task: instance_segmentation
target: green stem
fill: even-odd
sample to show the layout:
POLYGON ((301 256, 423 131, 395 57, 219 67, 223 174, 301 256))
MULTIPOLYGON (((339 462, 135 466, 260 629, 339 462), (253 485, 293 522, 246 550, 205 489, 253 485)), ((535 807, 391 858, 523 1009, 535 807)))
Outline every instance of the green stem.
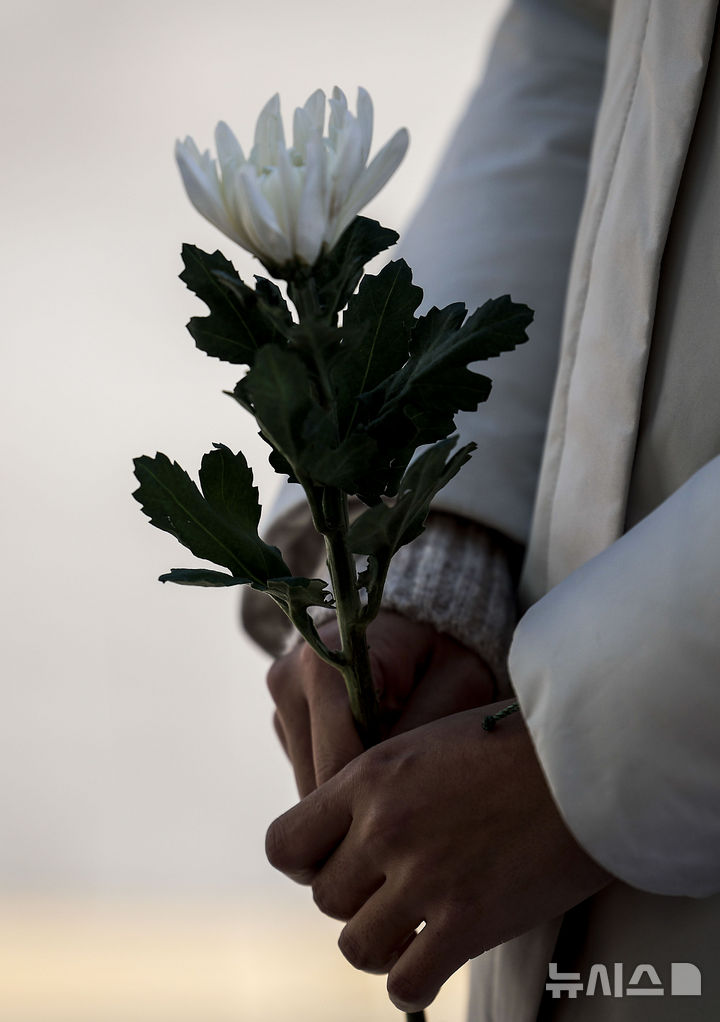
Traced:
MULTIPOLYGON (((319 654, 329 663, 333 663, 343 674, 353 717, 365 749, 376 744, 381 740, 379 705, 373 681, 366 635, 366 627, 378 612, 386 568, 372 594, 368 593, 369 605, 363 609, 358 590, 355 562, 346 542, 349 524, 347 498, 339 489, 327 487, 321 491, 301 479, 307 495, 315 527, 324 537, 331 580, 335 597, 337 621, 341 643, 340 655, 329 652, 315 632, 313 637, 327 655, 319 654)), ((306 286, 299 285, 292 290, 301 324, 320 319, 316 297, 310 281, 306 286)), ((334 413, 336 431, 339 427, 333 393, 323 356, 310 335, 311 352, 317 372, 323 401, 334 413)), ((407 1022, 425 1022, 425 1012, 413 1012, 406 1015, 407 1022)), ((318 651, 316 643, 311 641, 311 645, 318 651)))
POLYGON ((346 664, 339 668, 343 675, 353 716, 366 748, 380 741, 379 706, 374 686, 366 637, 366 625, 357 585, 357 575, 353 556, 347 545, 348 513, 346 496, 337 488, 326 488, 323 495, 322 522, 328 561, 336 604, 342 654, 346 664))
MULTIPOLYGON (((346 543, 348 524, 347 499, 341 491, 327 488, 323 502, 323 513, 328 560, 337 608, 337 618, 343 654, 347 659, 346 666, 339 668, 343 674, 354 719, 363 744, 367 748, 378 743, 381 739, 378 701, 374 686, 366 637, 367 620, 359 597, 354 559, 346 543)), ((406 1013, 406 1022, 425 1022, 425 1012, 406 1013)))
POLYGON ((328 664, 342 671, 344 664, 344 659, 341 653, 329 649, 319 636, 312 620, 307 612, 297 613, 288 604, 280 603, 281 608, 285 612, 296 629, 318 656, 328 664))

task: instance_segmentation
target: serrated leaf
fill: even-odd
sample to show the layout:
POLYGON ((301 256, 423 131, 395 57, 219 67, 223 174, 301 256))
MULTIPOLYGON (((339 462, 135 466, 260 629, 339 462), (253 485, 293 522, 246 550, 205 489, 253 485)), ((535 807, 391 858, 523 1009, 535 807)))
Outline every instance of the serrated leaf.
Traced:
POLYGON ((338 346, 329 364, 330 377, 337 397, 341 428, 349 429, 355 418, 360 395, 371 391, 399 369, 407 362, 415 312, 423 297, 422 289, 412 283, 412 273, 404 259, 387 264, 378 275, 366 275, 357 294, 351 298, 343 318, 342 344, 338 346))
POLYGON ((285 344, 285 330, 292 328, 292 321, 289 310, 278 288, 269 281, 256 277, 256 290, 251 289, 240 278, 232 264, 218 250, 211 255, 192 245, 185 244, 181 250, 185 268, 179 277, 208 307, 210 314, 204 317, 192 317, 187 326, 198 348, 209 355, 231 363, 252 365, 258 350, 266 344, 285 344))
POLYGON ((306 422, 317 406, 313 383, 306 365, 298 354, 288 350, 274 347, 267 347, 258 353, 255 365, 239 385, 244 399, 251 402, 263 437, 270 443, 284 464, 297 471, 302 464, 304 450, 303 433, 306 422))
POLYGON ((315 384, 302 358, 295 352, 270 347, 259 354, 255 366, 239 385, 243 401, 251 401, 263 438, 274 448, 269 460, 276 470, 287 474, 293 482, 298 474, 318 484, 338 487, 348 493, 353 493, 357 484, 367 470, 367 465, 376 453, 376 441, 364 434, 353 435, 339 440, 336 412, 326 410, 318 403, 315 384))
POLYGON ((183 585, 189 585, 205 587, 227 587, 251 583, 252 579, 240 578, 222 572, 218 572, 207 569, 196 569, 174 568, 159 577, 159 582, 171 582, 183 585))
POLYGON ((417 446, 435 442, 447 436, 454 428, 454 418, 459 410, 473 410, 489 396, 491 384, 488 378, 469 369, 468 363, 486 359, 512 349, 527 340, 526 328, 533 319, 532 310, 504 296, 487 302, 463 323, 464 306, 455 304, 442 309, 433 308, 416 323, 410 343, 410 357, 402 367, 363 398, 362 422, 367 430, 396 463, 402 464, 417 446))
POLYGON ((213 444, 214 450, 203 456, 199 473, 199 479, 204 497, 213 508, 219 512, 241 532, 256 533, 261 513, 258 488, 253 485, 253 475, 242 453, 235 454, 224 444, 213 444))
POLYGON ((361 278, 365 266, 371 259, 397 242, 399 236, 395 231, 382 227, 378 222, 358 215, 350 224, 332 250, 323 254, 313 268, 312 274, 320 307, 331 319, 344 308, 361 278))
POLYGON ((260 511, 251 475, 242 454, 232 455, 227 448, 218 447, 203 459, 203 478, 207 493, 203 493, 178 464, 170 462, 166 455, 158 453, 155 458, 144 456, 135 460, 135 470, 140 486, 133 495, 153 525, 173 535, 196 556, 228 568, 233 576, 264 583, 269 578, 287 576, 289 572, 279 551, 259 538, 256 525, 260 511), (231 509, 224 495, 231 492, 238 496, 238 505, 231 509))
POLYGON ((378 558, 371 553, 368 557, 367 567, 359 572, 357 577, 358 589, 364 588, 369 590, 376 585, 379 577, 380 567, 378 562, 378 558))
POLYGON ((439 374, 455 368, 463 368, 473 362, 490 358, 511 350, 527 340, 526 328, 532 322, 533 313, 527 306, 513 303, 508 295, 485 302, 461 327, 457 317, 457 304, 442 310, 433 309, 417 323, 411 340, 409 361, 396 376, 389 389, 388 397, 406 395, 416 387, 425 385, 439 374))
POLYGON ((441 441, 421 454, 406 470, 399 485, 397 498, 390 504, 382 503, 370 508, 356 519, 348 532, 348 546, 353 553, 375 556, 382 571, 397 550, 421 534, 433 497, 460 469, 468 460, 475 444, 467 444, 446 461, 447 456, 456 444, 457 437, 441 441))
POLYGON ((280 333, 284 335, 293 323, 289 308, 280 290, 275 283, 256 274, 254 278, 256 283, 255 290, 258 300, 262 303, 263 309, 276 324, 280 333))
POLYGON ((488 398, 493 384, 489 378, 461 366, 437 372, 431 379, 417 384, 413 390, 412 399, 405 406, 404 411, 414 428, 413 444, 417 446, 432 443, 453 432, 455 428, 454 417, 459 410, 473 411, 488 398))
POLYGON ((327 583, 320 579, 310 579, 299 577, 271 578, 264 587, 255 584, 254 588, 261 589, 269 594, 277 601, 299 614, 314 606, 327 607, 334 607, 334 602, 332 594, 327 587, 327 583))
POLYGON ((326 446, 316 441, 307 450, 305 459, 307 467, 312 469, 313 480, 323 485, 337 487, 349 494, 355 494, 362 486, 368 470, 368 465, 372 464, 377 453, 377 446, 374 440, 366 435, 350 435, 335 446, 326 446))

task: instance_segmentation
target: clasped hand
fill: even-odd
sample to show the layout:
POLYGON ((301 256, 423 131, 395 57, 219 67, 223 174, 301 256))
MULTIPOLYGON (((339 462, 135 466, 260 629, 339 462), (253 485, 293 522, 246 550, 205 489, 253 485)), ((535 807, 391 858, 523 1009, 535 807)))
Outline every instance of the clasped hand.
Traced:
POLYGON ((356 968, 388 974, 388 994, 395 1005, 405 1011, 418 1011, 431 1002, 446 979, 469 959, 565 911, 605 885, 611 877, 578 846, 557 811, 520 714, 508 718, 491 734, 481 729, 493 683, 488 670, 475 655, 428 627, 385 613, 378 620, 372 642, 375 674, 388 715, 389 739, 363 753, 351 722, 339 675, 301 648, 271 670, 269 681, 278 705, 277 729, 294 765, 302 801, 274 822, 267 834, 267 854, 272 864, 298 882, 311 885, 320 911, 346 922, 339 941, 340 950, 356 968))

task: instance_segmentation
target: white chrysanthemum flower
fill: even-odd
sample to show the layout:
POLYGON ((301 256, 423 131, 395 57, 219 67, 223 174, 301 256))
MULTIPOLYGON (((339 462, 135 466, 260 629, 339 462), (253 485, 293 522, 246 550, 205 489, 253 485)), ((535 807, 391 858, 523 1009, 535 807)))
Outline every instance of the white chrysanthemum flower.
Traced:
POLYGON ((409 141, 407 129, 400 129, 367 165, 373 130, 373 106, 368 92, 359 88, 356 117, 349 112, 345 95, 337 86, 330 101, 328 136, 323 136, 326 95, 318 89, 294 115, 292 148, 286 147, 278 94, 267 103, 258 118, 253 149, 247 159, 231 129, 222 121, 216 127, 217 160, 207 150, 201 154, 192 137, 176 143, 176 158, 188 196, 198 211, 230 238, 267 264, 278 267, 296 260, 312 266, 324 246, 331 249, 360 210, 381 190, 403 160, 409 141))

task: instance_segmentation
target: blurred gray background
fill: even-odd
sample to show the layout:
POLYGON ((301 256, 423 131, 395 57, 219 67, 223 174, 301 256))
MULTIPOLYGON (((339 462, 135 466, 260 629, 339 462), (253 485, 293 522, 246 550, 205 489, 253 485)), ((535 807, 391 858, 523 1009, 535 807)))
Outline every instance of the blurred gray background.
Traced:
MULTIPOLYGON (((376 105, 374 152, 401 124, 410 128, 411 148, 397 175, 366 212, 401 230, 419 199, 478 74, 502 1, 365 0, 361 7, 316 0, 258 4, 235 0, 1 0, 0 113, 5 155, 2 164, 2 429, 2 664, 0 730, 0 901, 7 909, 0 923, 0 952, 18 948, 17 933, 55 934, 44 906, 63 904, 68 919, 122 905, 246 906, 249 918, 308 909, 306 892, 294 890, 264 863, 265 826, 296 799, 289 772, 273 736, 264 676, 268 661, 239 633, 236 592, 160 586, 160 572, 191 561, 173 539, 151 528, 133 500, 132 456, 163 450, 193 473, 214 440, 244 450, 256 473, 263 503, 271 502, 275 483, 252 421, 220 391, 236 383, 237 369, 197 353, 183 324, 203 308, 178 279, 182 241, 224 251, 246 278, 262 268, 198 216, 184 195, 172 156, 174 138, 191 134, 202 148, 210 145, 216 120, 227 119, 244 145, 250 145, 257 113, 272 93, 280 90, 285 118, 316 88, 344 87, 353 110, 357 85, 368 88, 376 105)), ((0 954, 0 1007, 12 1005, 13 1019, 64 1019, 63 1007, 38 1008, 0 954)), ((166 1018, 137 1007, 121 1017, 166 1018)), ((202 1022, 222 1017, 208 1002, 202 1022)), ((108 1006, 96 1019, 115 1018, 108 1006)))

